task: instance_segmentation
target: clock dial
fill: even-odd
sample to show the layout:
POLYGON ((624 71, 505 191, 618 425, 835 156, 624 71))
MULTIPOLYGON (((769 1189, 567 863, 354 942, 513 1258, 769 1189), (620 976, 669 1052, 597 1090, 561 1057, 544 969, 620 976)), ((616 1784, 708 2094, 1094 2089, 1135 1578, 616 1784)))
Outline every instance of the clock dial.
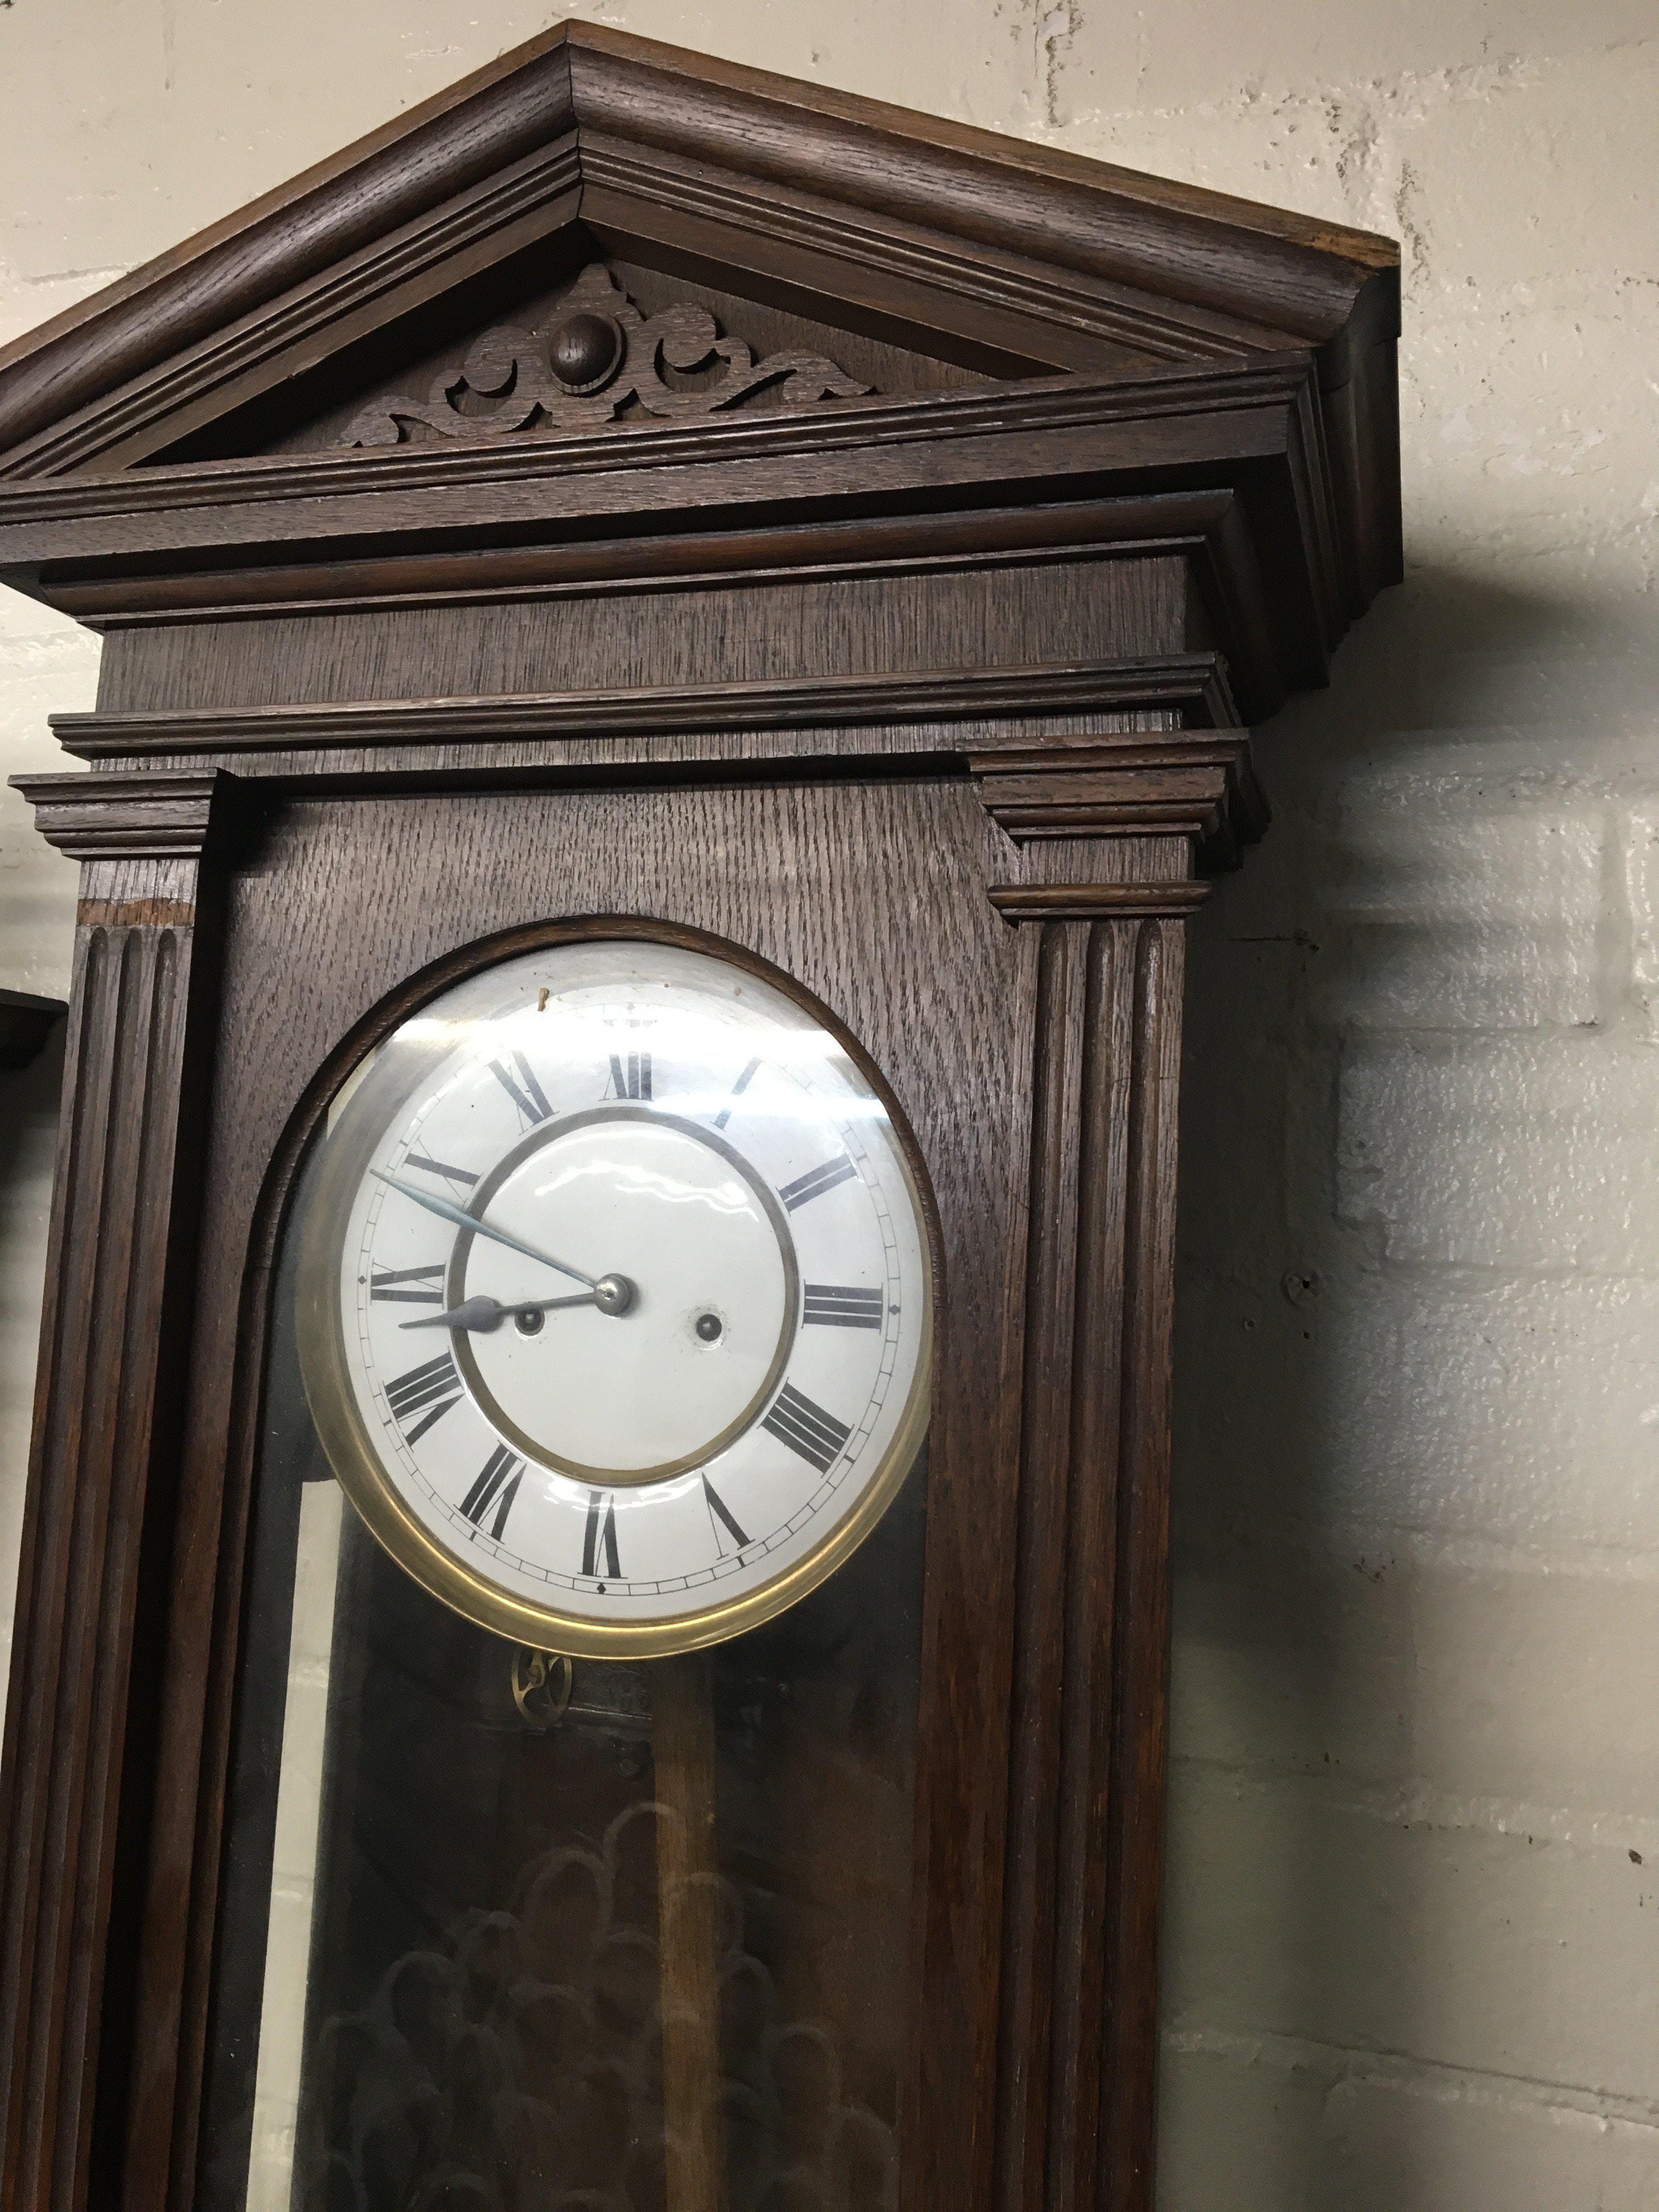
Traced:
POLYGON ((892 1499, 925 1426, 931 1337, 931 1268, 915 1182, 886 1108, 842 1044, 791 997, 745 969, 682 946, 614 938, 563 943, 487 969, 429 1004, 381 1050, 336 1115, 303 1226, 300 1337, 307 1391, 330 1459, 372 1528, 420 1581, 487 1627, 580 1656, 688 1649, 735 1633, 802 1595, 845 1557, 892 1499))

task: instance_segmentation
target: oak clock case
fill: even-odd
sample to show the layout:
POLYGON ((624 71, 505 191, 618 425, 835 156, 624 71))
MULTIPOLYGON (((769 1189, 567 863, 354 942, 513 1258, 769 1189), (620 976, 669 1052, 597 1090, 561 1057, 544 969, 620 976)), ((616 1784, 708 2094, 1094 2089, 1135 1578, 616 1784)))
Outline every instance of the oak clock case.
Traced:
MULTIPOLYGON (((21 780, 41 832, 80 866, 76 960, 0 1798, 0 2212, 1152 2212, 1167 1692, 1176 1124, 1189 921, 1268 824, 1249 733, 1331 674, 1344 631, 1400 573, 1397 250, 1390 241, 576 23, 560 26, 0 351, 0 575, 103 638, 96 708, 52 718, 66 769, 21 780), (714 964, 634 973, 669 1009, 745 1010, 824 1048, 825 1093, 769 1074, 761 1117, 693 1099, 665 1047, 619 1036, 602 1057, 473 1050, 511 970, 526 1031, 615 1000, 591 959, 659 962, 664 946, 714 964), (650 1145, 731 1236, 622 1237, 650 1145), (436 1146, 468 1082, 492 1120, 473 1151, 436 1146), (441 1008, 470 1008, 465 1041, 420 1035, 441 1008)), ((1221 1092, 1260 1057, 1247 994, 1223 1024, 1200 990, 1198 1064, 1221 1092)))
POLYGON ((710 1644, 783 1610, 835 1570, 879 1518, 907 1472, 926 1421, 933 1328, 927 1226, 902 1144, 881 1100, 823 1023, 751 969, 665 942, 613 936, 563 942, 489 968, 427 1003, 362 1072, 325 1146, 301 1221, 299 1344, 307 1397, 331 1462, 368 1526, 425 1588, 488 1629, 563 1656, 646 1656, 710 1644))

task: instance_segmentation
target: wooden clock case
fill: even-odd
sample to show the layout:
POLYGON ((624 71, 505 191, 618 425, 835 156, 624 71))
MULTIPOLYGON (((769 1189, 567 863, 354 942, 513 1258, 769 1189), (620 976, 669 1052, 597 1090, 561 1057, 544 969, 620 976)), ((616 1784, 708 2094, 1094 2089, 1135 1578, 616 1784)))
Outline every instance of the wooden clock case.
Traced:
POLYGON ((1324 676, 1342 629, 1400 570, 1395 410, 1396 251, 1379 240, 574 24, 552 32, 0 354, 0 576, 104 634, 98 709, 54 721, 84 772, 19 779, 46 836, 82 864, 75 991, 7 1735, 0 1880, 0 2202, 11 2212, 185 2212, 196 2202, 200 2095, 272 1254, 299 1149, 352 1060, 437 981, 569 917, 633 917, 730 942, 800 981, 863 1042, 910 1120, 933 1180, 942 1273, 928 1509, 903 2201, 959 2212, 1150 2207, 1165 1687, 1172 1251, 1183 919, 1265 824, 1244 726, 1324 676))

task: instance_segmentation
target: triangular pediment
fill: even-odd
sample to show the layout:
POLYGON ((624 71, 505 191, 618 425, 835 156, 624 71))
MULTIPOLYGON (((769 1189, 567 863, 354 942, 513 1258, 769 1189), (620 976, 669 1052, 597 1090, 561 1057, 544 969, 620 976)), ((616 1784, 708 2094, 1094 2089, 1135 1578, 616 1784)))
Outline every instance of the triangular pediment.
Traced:
POLYGON ((581 24, 553 30, 0 352, 0 580, 100 625, 239 608, 398 603, 430 594, 609 588, 621 580, 860 563, 837 534, 854 518, 880 530, 886 562, 975 559, 977 544, 1159 548, 1190 567, 1194 644, 1226 654, 1249 712, 1319 677, 1344 627, 1401 568, 1395 384, 1399 256, 1390 241, 581 24))
POLYGON ((1395 252, 1387 241, 679 52, 592 25, 566 24, 0 353, 0 477, 14 482, 340 446, 373 400, 386 403, 373 445, 464 440, 846 404, 1044 378, 1133 379, 1224 370, 1297 353, 1317 356, 1323 386, 1336 390, 1393 338, 1397 319, 1395 252), (582 283, 594 292, 593 376, 562 380, 550 351, 582 283))

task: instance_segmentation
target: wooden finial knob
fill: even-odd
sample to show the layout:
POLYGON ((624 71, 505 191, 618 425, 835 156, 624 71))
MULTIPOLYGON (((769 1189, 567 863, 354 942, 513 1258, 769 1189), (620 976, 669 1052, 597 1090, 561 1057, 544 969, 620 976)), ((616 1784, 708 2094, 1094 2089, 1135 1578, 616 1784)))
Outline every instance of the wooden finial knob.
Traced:
POLYGON ((624 349, 624 335, 616 318, 599 312, 583 311, 569 316, 554 329, 550 345, 550 365, 555 376, 566 391, 580 394, 597 391, 609 382, 620 367, 624 349))

